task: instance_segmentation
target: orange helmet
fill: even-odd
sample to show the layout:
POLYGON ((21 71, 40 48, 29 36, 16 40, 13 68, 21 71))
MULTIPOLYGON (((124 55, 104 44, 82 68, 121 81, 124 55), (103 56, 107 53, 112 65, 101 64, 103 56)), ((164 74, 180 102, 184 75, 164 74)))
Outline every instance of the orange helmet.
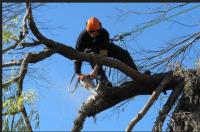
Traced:
POLYGON ((89 31, 87 32, 91 31, 100 30, 101 26, 101 22, 96 18, 94 17, 90 17, 92 18, 89 18, 86 24, 86 31, 89 31))

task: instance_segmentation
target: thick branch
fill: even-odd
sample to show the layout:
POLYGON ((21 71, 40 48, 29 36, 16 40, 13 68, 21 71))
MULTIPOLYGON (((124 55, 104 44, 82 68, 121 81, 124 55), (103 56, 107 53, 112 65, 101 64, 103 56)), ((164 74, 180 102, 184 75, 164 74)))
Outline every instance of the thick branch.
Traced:
POLYGON ((148 102, 147 103, 138 114, 135 118, 131 120, 131 121, 126 129, 127 132, 130 132, 138 121, 140 121, 146 113, 150 108, 152 105, 157 99, 160 94, 165 88, 171 80, 169 80, 173 78, 172 77, 166 76, 161 82, 156 89, 152 94, 148 102))
POLYGON ((170 82, 169 83, 164 90, 170 90, 174 88, 177 84, 183 81, 183 79, 179 77, 172 77, 172 72, 166 72, 168 73, 156 74, 151 76, 146 80, 142 83, 145 84, 141 86, 141 84, 137 82, 133 81, 127 82, 123 84, 119 87, 109 88, 103 88, 105 87, 100 88, 101 93, 103 93, 103 97, 102 94, 98 94, 95 96, 95 100, 91 97, 83 104, 75 121, 74 122, 74 128, 71 130, 74 131, 79 131, 82 129, 84 121, 86 117, 94 116, 100 112, 112 107, 117 104, 127 99, 134 97, 138 95, 151 95, 152 93, 159 84, 163 78, 167 76, 171 76, 170 82))
POLYGON ((47 38, 40 33, 34 21, 31 11, 31 7, 29 1, 27 4, 27 11, 28 11, 30 16, 29 19, 29 26, 32 32, 38 40, 42 42, 45 45, 50 48, 52 48, 58 53, 69 59, 74 60, 79 60, 91 62, 102 65, 104 65, 118 69, 125 73, 127 75, 131 77, 135 80, 141 82, 143 81, 148 77, 136 71, 130 67, 118 60, 112 59, 108 57, 103 57, 99 55, 95 54, 93 55, 81 52, 76 51, 75 49, 69 46, 65 45, 61 43, 56 42, 47 38))
POLYGON ((162 131, 162 126, 166 118, 166 117, 172 108, 172 107, 175 103, 181 93, 183 87, 183 83, 181 83, 176 87, 175 88, 172 92, 167 101, 163 107, 163 108, 159 113, 159 115, 156 120, 154 125, 153 130, 155 132, 162 131))

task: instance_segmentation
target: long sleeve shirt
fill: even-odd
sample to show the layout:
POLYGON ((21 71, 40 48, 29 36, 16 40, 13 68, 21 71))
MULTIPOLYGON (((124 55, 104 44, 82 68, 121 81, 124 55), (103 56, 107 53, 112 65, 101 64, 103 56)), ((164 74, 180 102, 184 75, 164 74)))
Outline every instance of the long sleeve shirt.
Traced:
MULTIPOLYGON (((78 51, 83 52, 84 52, 85 49, 90 49, 91 51, 96 53, 97 54, 106 55, 108 49, 109 39, 109 34, 106 29, 102 28, 99 33, 96 37, 91 37, 89 33, 84 29, 80 34, 77 40, 75 49, 78 51)), ((82 61, 75 61, 74 63, 74 67, 75 71, 77 74, 81 73, 81 71, 82 61)))

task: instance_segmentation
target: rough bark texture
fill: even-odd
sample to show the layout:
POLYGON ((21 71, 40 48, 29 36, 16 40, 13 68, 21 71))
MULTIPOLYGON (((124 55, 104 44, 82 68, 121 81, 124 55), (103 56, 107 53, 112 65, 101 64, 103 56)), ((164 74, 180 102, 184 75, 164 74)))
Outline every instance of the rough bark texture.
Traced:
POLYGON ((200 131, 200 74, 191 72, 186 72, 182 75, 185 77, 185 85, 184 90, 180 99, 181 100, 179 100, 172 117, 170 121, 168 129, 171 131, 186 131, 190 132, 195 131, 200 131))
POLYGON ((167 102, 166 102, 161 111, 159 111, 159 116, 157 117, 152 130, 153 131, 155 132, 162 131, 163 124, 167 116, 174 105, 178 99, 180 95, 182 92, 182 90, 184 86, 184 81, 183 83, 179 83, 174 89, 168 98, 167 102))
MULTIPOLYGON (((47 38, 40 33, 35 23, 32 15, 30 3, 27 0, 27 18, 29 25, 30 30, 39 41, 40 42, 53 51, 46 55, 50 56, 52 52, 57 53, 68 59, 73 60, 80 60, 90 62, 115 68, 121 71, 133 79, 135 81, 126 82, 118 87, 112 87, 110 88, 102 86, 99 86, 98 93, 89 97, 87 101, 83 104, 79 112, 77 117, 74 122, 74 126, 71 130, 75 132, 80 131, 83 127, 84 122, 87 117, 95 116, 97 114, 127 99, 134 97, 138 95, 151 95, 158 86, 163 79, 167 76, 171 76, 171 80, 168 84, 167 83, 163 92, 167 90, 173 90, 181 84, 185 85, 184 86, 184 91, 180 99, 179 99, 169 125, 169 130, 176 131, 196 131, 200 130, 200 87, 200 79, 199 74, 190 72, 186 73, 182 76, 178 75, 174 77, 173 72, 168 72, 149 76, 141 74, 125 64, 117 60, 107 57, 103 57, 99 55, 92 55, 76 51, 76 50, 71 47, 61 43, 52 40, 47 38)), ((169 108, 163 109, 164 113, 168 113, 174 104, 172 103, 169 108)), ((169 102, 176 99, 173 94, 170 98, 169 102)), ((15 62, 16 64, 21 63, 19 62, 15 62)), ((161 122, 165 120, 162 118, 161 122)))
POLYGON ((94 116, 99 113, 129 98, 139 95, 150 95, 156 88, 159 84, 162 79, 167 76, 171 76, 172 79, 168 86, 167 84, 165 91, 166 90, 171 90, 179 83, 183 81, 183 79, 179 77, 173 77, 172 72, 168 72, 166 73, 156 74, 148 77, 148 78, 141 86, 141 84, 134 81, 127 82, 123 84, 119 87, 115 87, 111 88, 100 87, 98 91, 99 91, 100 94, 90 96, 88 99, 82 106, 75 121, 74 122, 74 126, 72 129, 72 131, 81 131, 84 122, 86 117, 94 116))

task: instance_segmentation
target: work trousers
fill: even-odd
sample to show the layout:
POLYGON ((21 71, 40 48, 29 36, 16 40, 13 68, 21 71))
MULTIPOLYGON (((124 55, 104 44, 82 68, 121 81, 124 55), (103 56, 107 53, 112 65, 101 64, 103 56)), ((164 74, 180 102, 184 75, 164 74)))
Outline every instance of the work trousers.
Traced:
MULTIPOLYGON (((112 43, 111 42, 108 46, 108 57, 110 57, 121 61, 129 66, 135 70, 138 71, 138 70, 132 58, 128 52, 128 51, 125 50, 119 46, 112 43)), ((109 81, 106 75, 104 70, 103 69, 101 65, 100 68, 98 72, 99 80, 102 81, 109 81)), ((92 67, 93 69, 95 65, 95 64, 90 63, 92 67)))

